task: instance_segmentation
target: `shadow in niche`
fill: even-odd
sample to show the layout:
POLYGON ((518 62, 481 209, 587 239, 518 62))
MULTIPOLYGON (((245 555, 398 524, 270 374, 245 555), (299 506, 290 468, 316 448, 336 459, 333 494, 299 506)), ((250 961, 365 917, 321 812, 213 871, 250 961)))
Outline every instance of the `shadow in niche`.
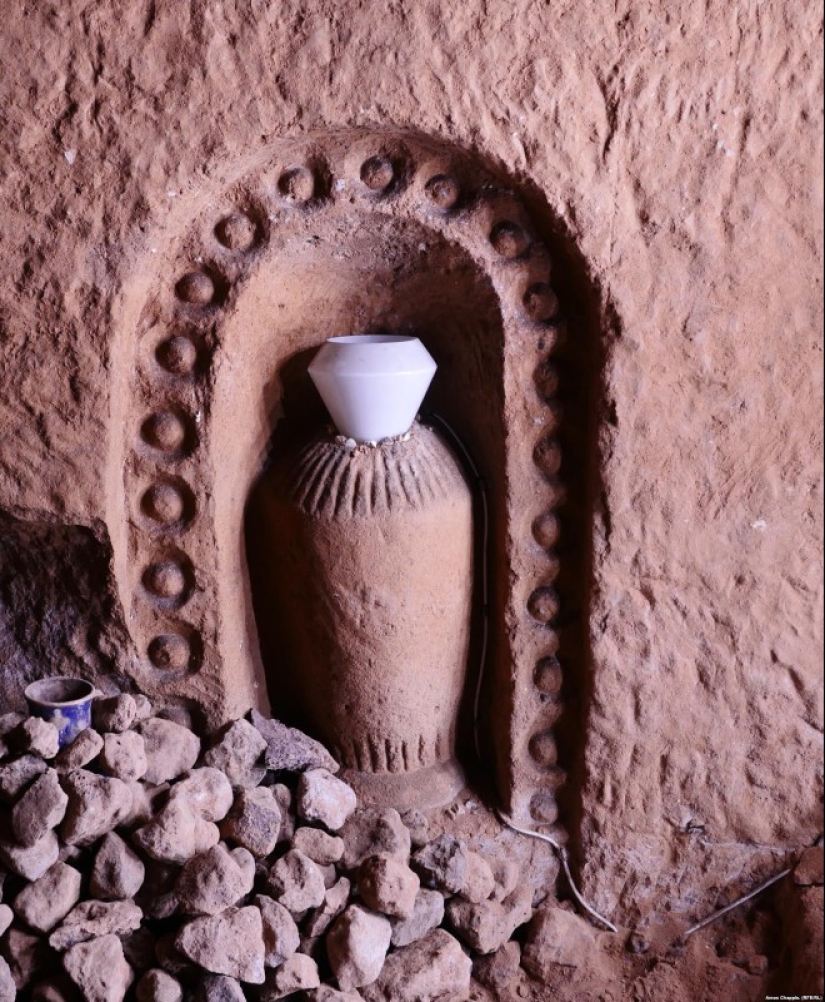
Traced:
MULTIPOLYGON (((497 416, 502 410, 502 333, 497 301, 488 280, 462 250, 429 234, 430 264, 422 266, 420 254, 408 255, 413 264, 404 271, 394 262, 382 296, 368 320, 362 310, 345 309, 345 315, 319 322, 314 304, 305 304, 294 327, 321 330, 312 349, 294 352, 277 368, 264 395, 270 428, 273 413, 278 415, 259 475, 249 495, 245 518, 245 544, 252 602, 261 655, 273 712, 288 722, 314 732, 291 680, 302 669, 283 644, 286 630, 266 598, 272 591, 273 562, 279 559, 267 541, 274 537, 268 526, 267 495, 298 448, 329 425, 329 417, 305 369, 328 332, 357 331, 364 333, 418 334, 437 360, 439 368, 421 411, 431 408, 453 427, 500 499, 504 496, 504 430, 497 416)), ((478 573, 473 580, 474 597, 466 682, 457 724, 458 757, 474 787, 477 769, 473 754, 472 707, 480 658, 481 630, 481 583, 478 573)), ((493 537, 494 546, 504 553, 503 516, 493 537)), ((465 460, 448 436, 437 429, 463 469, 465 460)), ((480 531, 474 531, 476 568, 482 566, 480 531)), ((467 472, 467 481, 472 490, 474 478, 467 472)), ((478 511, 473 511, 476 527, 480 524, 478 511)), ((416 249, 422 238, 413 232, 416 249)))

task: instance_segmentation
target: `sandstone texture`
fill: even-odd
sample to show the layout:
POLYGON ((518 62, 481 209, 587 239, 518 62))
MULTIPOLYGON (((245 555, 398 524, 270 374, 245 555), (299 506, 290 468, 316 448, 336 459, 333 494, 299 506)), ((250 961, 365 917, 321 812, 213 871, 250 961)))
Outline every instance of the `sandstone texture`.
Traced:
POLYGON ((98 732, 92 729, 87 729, 80 732, 72 742, 61 750, 55 760, 55 768, 60 772, 70 772, 83 767, 93 761, 100 753, 104 746, 103 738, 98 732))
POLYGON ((458 942, 443 930, 436 930, 415 944, 400 949, 391 955, 376 982, 365 989, 362 993, 367 1002, 429 1002, 459 1000, 466 996, 470 986, 471 961, 462 951, 458 942))
POLYGON ((170 975, 161 969, 152 969, 143 975, 136 987, 136 995, 138 1002, 183 1002, 183 993, 180 983, 170 975))
POLYGON ((272 788, 265 787, 241 791, 233 804, 229 815, 221 826, 221 831, 224 836, 233 840, 250 851, 256 857, 266 856, 273 851, 278 843, 281 832, 282 815, 280 806, 272 788))
POLYGON ((15 899, 14 908, 16 914, 30 927, 44 933, 48 932, 70 912, 80 899, 82 877, 78 870, 61 862, 57 862, 42 876, 25 887, 15 899))
POLYGON ((226 776, 233 787, 257 787, 267 770, 259 761, 267 743, 258 730, 247 720, 242 719, 232 722, 226 729, 217 743, 205 753, 204 760, 208 766, 219 768, 226 776))
POLYGON ((135 732, 126 733, 109 733, 104 736, 104 747, 100 757, 100 764, 106 773, 127 782, 133 782, 141 778, 145 774, 147 767, 143 738, 135 732))
POLYGON ((254 908, 228 908, 219 915, 195 919, 185 925, 177 935, 174 945, 189 959, 215 974, 222 974, 248 983, 259 984, 264 983, 264 962, 265 950, 260 912, 254 908))
POLYGON ((192 770, 175 785, 170 795, 171 800, 185 802, 191 810, 198 814, 206 821, 217 822, 226 816, 233 804, 232 787, 226 775, 218 769, 209 767, 192 770))
POLYGON ((138 726, 138 732, 143 737, 147 766, 144 776, 148 782, 156 784, 175 779, 193 768, 200 752, 200 741, 192 731, 172 721, 154 717, 141 722, 138 726))
POLYGON ((297 796, 297 808, 300 816, 310 822, 318 822, 332 831, 338 831, 357 807, 356 795, 352 789, 325 769, 315 769, 302 773, 299 782, 297 796))
MULTIPOLYGON (((543 6, 529 2, 401 5, 374 15, 369 6, 237 3, 155 7, 72 2, 8 9, 2 41, 4 126, 2 138, 4 271, 0 286, 3 364, 0 373, 0 585, 6 618, 0 648, 9 700, 53 662, 95 678, 127 677, 143 653, 125 630, 129 612, 115 598, 106 508, 113 330, 122 324, 129 290, 150 299, 156 281, 172 272, 157 234, 177 235, 240 160, 263 161, 278 137, 349 127, 404 126, 443 138, 505 167, 528 190, 558 260, 556 282, 570 333, 563 362, 576 374, 564 407, 595 414, 588 439, 566 430, 562 446, 572 495, 594 501, 563 516, 566 546, 593 557, 593 594, 588 606, 574 582, 558 582, 569 613, 563 647, 574 652, 565 686, 575 723, 559 739, 564 758, 578 761, 576 792, 585 882, 601 908, 635 917, 665 897, 683 909, 759 858, 754 844, 799 849, 820 831, 821 772, 797 763, 821 761, 821 394, 821 12, 780 0, 732 11, 729 4, 543 6), (587 467, 598 468, 597 486, 583 487, 587 467)), ((529 741, 526 716, 511 728, 529 741)))
POLYGON ((344 990, 359 988, 373 983, 382 971, 391 940, 391 925, 385 917, 371 912, 358 905, 351 905, 335 922, 329 932, 327 939, 328 958, 339 987, 344 990))
POLYGON ((183 802, 172 800, 145 826, 136 833, 134 841, 150 856, 157 861, 181 864, 216 844, 219 840, 219 831, 216 825, 203 819, 201 815, 194 812, 183 802))
POLYGON ((252 890, 255 873, 254 861, 246 849, 240 848, 231 853, 222 845, 217 845, 189 860, 183 867, 176 885, 176 893, 181 908, 185 913, 195 915, 214 915, 235 904, 252 890), (237 854, 243 854, 239 859, 237 854))
POLYGON ((114 832, 110 832, 104 838, 96 854, 90 880, 90 890, 94 897, 104 900, 131 899, 137 894, 144 881, 146 869, 143 862, 122 838, 114 832))
POLYGON ((65 967, 72 979, 81 990, 87 1002, 122 1002, 132 979, 132 972, 124 957, 120 940, 114 935, 105 935, 86 943, 82 943, 70 949, 64 960, 65 967))

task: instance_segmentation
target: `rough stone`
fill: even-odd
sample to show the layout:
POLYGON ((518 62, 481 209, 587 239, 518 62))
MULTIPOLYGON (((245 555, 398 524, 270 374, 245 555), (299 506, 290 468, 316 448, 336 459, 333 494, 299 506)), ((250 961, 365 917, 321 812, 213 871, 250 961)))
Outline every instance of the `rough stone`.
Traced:
POLYGON ((18 990, 21 991, 29 986, 33 979, 54 966, 56 958, 46 942, 38 935, 33 935, 12 926, 4 937, 3 952, 18 990))
POLYGON ((177 923, 176 928, 159 937, 155 944, 155 956, 157 964, 162 970, 176 978, 189 980, 197 969, 183 953, 177 948, 176 941, 177 923))
POLYGON ((257 895, 254 903, 261 913, 265 948, 265 966, 271 968, 277 967, 297 952, 300 945, 300 932, 291 914, 285 907, 268 896, 257 895))
POLYGON ((256 728, 245 719, 233 721, 224 731, 219 742, 207 751, 204 755, 205 764, 219 769, 223 772, 233 787, 254 788, 260 783, 267 770, 257 763, 266 747, 266 741, 256 728))
POLYGON ((240 984, 236 979, 220 975, 206 975, 201 981, 197 995, 198 1002, 246 1002, 246 997, 240 984))
POLYGON ((236 849, 234 854, 243 854, 248 857, 249 865, 239 865, 243 858, 229 852, 223 844, 217 844, 191 859, 184 865, 176 886, 176 891, 181 908, 185 913, 193 915, 214 915, 235 904, 252 890, 254 879, 254 860, 244 849, 236 849))
POLYGON ((334 864, 322 865, 318 864, 324 881, 325 888, 329 889, 338 881, 338 870, 334 864))
POLYGON ((267 856, 273 851, 278 843, 282 825, 282 812, 272 787, 258 787, 253 789, 244 789, 240 791, 229 814, 220 827, 223 837, 234 841, 257 857, 267 856))
POLYGON ((180 868, 177 864, 164 863, 149 859, 146 864, 146 875, 138 896, 138 902, 148 917, 154 919, 163 919, 168 918, 178 910, 178 899, 175 890, 175 886, 180 873, 180 868))
POLYGON ((168 798, 169 790, 169 784, 152 785, 142 781, 135 781, 127 784, 132 794, 132 802, 129 812, 119 823, 118 827, 131 831, 146 824, 154 818, 168 798))
POLYGON ((30 881, 35 881, 40 877, 58 860, 60 849, 57 836, 54 831, 49 831, 40 840, 30 847, 22 847, 12 842, 0 841, 0 858, 8 868, 18 875, 30 881))
POLYGON ((343 856, 344 848, 343 840, 317 828, 301 827, 296 830, 292 840, 293 848, 299 850, 315 862, 322 866, 326 866, 339 862, 343 856))
POLYGON ((17 996, 17 989, 9 967, 4 958, 0 957, 0 1002, 14 1002, 17 996))
POLYGON ((387 917, 370 912, 358 905, 351 905, 334 922, 327 935, 327 950, 329 962, 339 986, 343 990, 365 987, 376 980, 381 972, 390 946, 391 926, 387 917))
POLYGON ((391 942, 394 947, 403 947, 419 940, 441 924, 444 918, 445 910, 444 896, 438 891, 422 888, 417 893, 412 914, 406 918, 391 920, 392 930, 391 942))
POLYGON ((14 909, 19 918, 32 928, 44 933, 50 932, 72 909, 80 899, 82 878, 77 869, 58 861, 38 879, 31 883, 20 892, 14 902, 14 909))
POLYGON ((492 868, 484 857, 477 853, 468 851, 468 864, 466 880, 459 894, 474 903, 480 903, 490 898, 496 888, 496 881, 492 868))
POLYGON ((429 831, 429 822, 426 815, 421 811, 417 809, 411 809, 403 812, 401 816, 404 825, 410 833, 412 847, 416 849, 421 848, 427 844, 430 840, 429 831))
POLYGON ((176 779, 189 771, 194 767, 200 753, 200 740, 191 730, 169 720, 153 717, 142 721, 136 725, 136 729, 144 739, 147 768, 143 778, 150 784, 159 784, 176 779))
POLYGON ((332 831, 338 831, 344 824, 357 807, 357 799, 353 789, 325 769, 314 769, 303 773, 299 780, 297 795, 297 809, 299 816, 310 822, 319 822, 332 831))
POLYGON ((392 855, 405 861, 409 860, 411 844, 410 833, 403 823, 399 812, 392 808, 381 808, 369 807, 356 810, 341 829, 340 834, 346 846, 342 860, 343 867, 348 870, 354 870, 369 856, 381 854, 392 855))
POLYGON ((460 894, 466 886, 470 868, 469 851, 465 843, 445 834, 429 843, 413 855, 413 865, 421 875, 423 886, 443 891, 448 894, 460 894))
POLYGON ((8 802, 14 801, 25 788, 31 782, 46 771, 48 765, 39 757, 34 755, 26 754, 0 766, 0 796, 8 802))
POLYGON ((498 949, 494 953, 477 958, 473 964, 473 977, 481 984, 497 995, 502 995, 516 982, 521 959, 521 950, 518 943, 511 940, 498 949))
POLYGON ((138 983, 135 992, 137 1002, 183 1002, 183 990, 179 981, 171 975, 160 969, 154 968, 145 972, 138 983))
POLYGON ((87 1002, 122 1002, 132 981, 132 972, 124 957, 121 943, 116 935, 104 935, 99 938, 73 946, 65 955, 63 961, 67 972, 80 989, 87 1002))
POLYGON ((184 803, 173 801, 169 802, 153 820, 133 834, 133 838, 137 846, 155 860, 181 864, 218 843, 220 836, 217 826, 195 813, 184 803))
POLYGON ((270 788, 279 806, 281 813, 281 827, 278 837, 278 843, 291 842, 296 829, 296 820, 294 810, 294 800, 291 790, 282 783, 275 783, 270 788))
POLYGON ((10 926, 14 919, 14 913, 10 907, 6 904, 0 904, 0 937, 3 936, 10 926))
POLYGON ((97 731, 102 732, 122 733, 128 730, 136 720, 137 712, 137 704, 135 698, 129 694, 124 693, 106 697, 99 697, 94 700, 92 707, 93 726, 97 731))
POLYGON ((551 982, 555 978, 557 966, 576 967, 586 964, 593 954, 596 937, 594 928, 575 913, 552 905, 546 905, 537 912, 531 923, 522 954, 522 966, 532 976, 545 983, 551 982))
POLYGON ((61 925, 50 934, 49 943, 52 948, 61 952, 67 950, 80 943, 109 935, 121 936, 139 929, 143 915, 142 910, 132 901, 102 902, 92 900, 80 903, 68 914, 61 925))
POLYGON ((277 720, 266 718, 253 709, 251 715, 253 724, 265 739, 266 745, 264 760, 267 768, 273 771, 302 772, 312 769, 325 769, 333 774, 339 771, 339 765, 323 745, 300 731, 289 727, 277 720))
POLYGON ((88 728, 79 733, 71 743, 60 750, 54 762, 55 767, 59 773, 69 772, 82 768, 93 761, 99 755, 103 748, 103 737, 95 730, 88 728))
POLYGON ((47 721, 37 717, 28 717, 17 727, 11 736, 17 746, 22 752, 39 755, 43 759, 53 759, 59 752, 59 731, 54 725, 47 721))
POLYGON ((274 898, 295 915, 307 910, 319 907, 324 900, 326 891, 323 875, 317 865, 300 851, 290 850, 269 869, 267 880, 267 886, 274 898))
POLYGON ((323 904, 310 915, 305 922, 304 929, 307 936, 314 938, 322 936, 337 917, 341 914, 348 904, 351 890, 351 882, 345 877, 340 877, 333 885, 327 888, 323 904))
POLYGON ((171 789, 170 799, 186 803, 193 812, 198 813, 205 821, 218 822, 225 818, 233 804, 233 792, 231 784, 224 773, 217 768, 205 767, 191 770, 186 776, 177 781, 171 789))
POLYGON ((492 953, 511 937, 516 928, 529 921, 532 915, 532 890, 522 885, 501 902, 490 900, 475 904, 462 898, 453 898, 446 906, 447 917, 460 939, 475 951, 483 954, 492 953))
POLYGON ((411 870, 407 864, 393 856, 383 855, 376 855, 366 858, 359 868, 357 885, 361 898, 368 907, 389 917, 402 919, 411 917, 414 911, 420 884, 418 876, 411 870))
POLYGON ((470 987, 472 963, 457 941, 444 930, 439 929, 430 933, 422 939, 389 955, 376 982, 361 991, 366 1002, 456 1002, 466 997, 470 987))
POLYGON ((189 959, 213 974, 223 974, 243 982, 263 984, 265 977, 264 963, 265 951, 261 915, 256 907, 229 908, 218 915, 194 919, 181 928, 175 939, 176 947, 189 959))
POLYGON ((132 730, 124 733, 106 733, 104 737, 104 746, 100 758, 100 764, 107 773, 126 782, 133 782, 143 778, 148 765, 145 753, 145 745, 142 736, 132 730))
POLYGON ((145 867, 142 861, 116 832, 109 832, 104 838, 97 852, 91 874, 90 889, 92 896, 104 900, 132 899, 137 894, 145 879, 145 867))
POLYGON ((135 722, 138 722, 147 719, 153 715, 153 710, 151 702, 148 697, 143 694, 135 694, 134 697, 136 707, 135 722))
POLYGON ((130 933, 127 933, 120 937, 123 946, 125 958, 135 972, 142 973, 156 965, 156 935, 143 923, 140 928, 130 933))
POLYGON ((118 779, 95 775, 86 770, 76 770, 63 778, 62 782, 69 799, 66 815, 61 827, 60 834, 63 841, 70 845, 88 846, 116 827, 129 814, 132 804, 132 793, 129 786, 118 779))
POLYGON ((491 896, 496 900, 501 901, 509 895, 517 886, 521 878, 521 869, 516 862, 502 855, 492 855, 486 858, 494 877, 495 885, 491 896))
POLYGON ((299 991, 318 987, 321 983, 317 964, 311 957, 301 953, 297 953, 267 975, 265 987, 261 994, 262 1002, 272 1002, 276 1000, 292 996, 299 991))
POLYGON ((12 825, 15 837, 21 846, 30 847, 61 822, 66 812, 69 799, 60 786, 58 775, 54 769, 49 769, 33 782, 12 808, 12 825))

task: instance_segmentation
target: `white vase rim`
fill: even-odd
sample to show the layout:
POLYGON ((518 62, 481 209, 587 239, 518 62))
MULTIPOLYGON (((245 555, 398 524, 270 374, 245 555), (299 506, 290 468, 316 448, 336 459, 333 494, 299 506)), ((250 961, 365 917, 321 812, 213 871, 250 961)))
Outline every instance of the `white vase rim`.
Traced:
POLYGON ((418 341, 419 338, 409 335, 371 334, 364 334, 362 335, 348 335, 334 336, 327 339, 327 343, 345 345, 370 345, 391 344, 408 343, 418 341))

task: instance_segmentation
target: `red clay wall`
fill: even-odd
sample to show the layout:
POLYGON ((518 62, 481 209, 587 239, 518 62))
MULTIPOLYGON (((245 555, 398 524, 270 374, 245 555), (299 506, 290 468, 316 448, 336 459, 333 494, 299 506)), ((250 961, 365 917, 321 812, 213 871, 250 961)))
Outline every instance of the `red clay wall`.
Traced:
MULTIPOLYGON (((0 225, 0 513, 37 524, 38 554, 47 564, 51 537, 62 539, 66 588, 71 591, 73 562, 91 559, 79 530, 46 530, 44 524, 90 527, 102 538, 110 339, 119 315, 121 289, 176 200, 195 192, 200 182, 281 135, 347 126, 415 128, 477 151, 540 191, 590 268, 604 309, 604 389, 599 431, 602 483, 593 533, 594 575, 590 620, 593 689, 586 737, 581 829, 585 884, 602 910, 673 900, 683 909, 742 873, 771 868, 783 849, 810 843, 822 828, 822 370, 822 40, 819 8, 796 3, 548 4, 526 0, 366 4, 196 0, 188 2, 9 4, 1 34, 0 225)), ((116 669, 120 626, 101 630, 67 629, 67 645, 37 654, 116 669)), ((0 641, 8 690, 33 667, 9 609, 27 596, 13 581, 3 584, 0 641)))

